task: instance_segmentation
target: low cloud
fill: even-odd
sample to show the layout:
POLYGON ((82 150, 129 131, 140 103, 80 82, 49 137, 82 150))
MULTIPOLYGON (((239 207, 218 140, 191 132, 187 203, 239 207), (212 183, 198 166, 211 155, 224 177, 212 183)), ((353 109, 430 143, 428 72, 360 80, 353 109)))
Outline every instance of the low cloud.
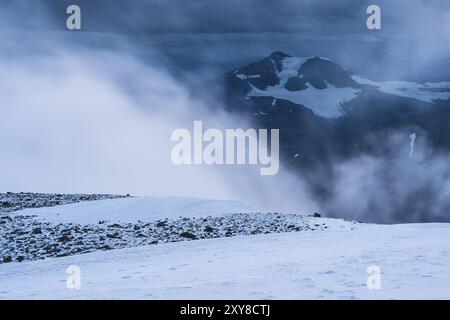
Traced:
MULTIPOLYGON (((170 157, 173 144, 170 139, 172 131, 178 128, 192 128, 194 120, 202 120, 206 126, 217 128, 249 128, 247 124, 220 111, 220 105, 209 108, 200 101, 192 99, 184 85, 165 71, 164 67, 144 63, 133 55, 123 52, 133 52, 133 48, 124 48, 116 53, 96 48, 90 49, 67 45, 61 46, 50 43, 36 44, 28 38, 28 45, 46 49, 35 53, 2 56, 0 67, 3 75, 0 79, 0 93, 2 100, 0 111, 0 135, 2 139, 2 154, 0 158, 1 178, 0 191, 20 191, 71 193, 128 193, 138 195, 190 196, 220 199, 233 199, 245 201, 262 210, 287 210, 293 212, 308 212, 313 209, 313 204, 299 196, 301 187, 293 176, 282 170, 275 177, 261 177, 257 166, 174 166, 170 157)), ((8 47, 9 52, 14 52, 14 48, 8 47)))
POLYGON ((450 169, 448 165, 450 161, 450 155, 446 152, 439 152, 428 143, 425 133, 418 134, 412 159, 409 157, 411 152, 407 131, 404 132, 391 132, 385 141, 377 143, 383 145, 383 150, 378 154, 362 154, 351 159, 334 165, 334 177, 327 183, 330 192, 322 208, 329 216, 342 217, 368 222, 387 223, 416 222, 450 222, 450 217, 448 213, 450 209, 450 169))

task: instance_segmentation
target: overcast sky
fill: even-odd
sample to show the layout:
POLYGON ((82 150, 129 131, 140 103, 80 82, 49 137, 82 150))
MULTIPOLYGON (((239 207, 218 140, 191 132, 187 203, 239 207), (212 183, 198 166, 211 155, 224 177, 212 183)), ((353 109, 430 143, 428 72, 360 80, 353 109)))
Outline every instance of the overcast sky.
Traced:
MULTIPOLYGON (((357 71, 361 69, 368 74, 374 71, 374 76, 394 74, 403 77, 402 73, 409 70, 412 60, 417 64, 422 61, 450 58, 450 0, 239 0, 32 0, 1 0, 0 21, 0 31, 14 29, 29 32, 32 38, 38 39, 45 38, 33 32, 45 30, 66 30, 66 7, 71 4, 78 4, 82 11, 82 35, 75 39, 89 38, 89 45, 102 45, 109 38, 97 34, 119 35, 134 43, 126 49, 136 48, 150 62, 151 49, 156 49, 176 64, 188 69, 209 68, 219 68, 218 73, 268 55, 274 51, 283 51, 289 54, 305 56, 319 55, 328 57, 357 71), (380 5, 382 12, 382 31, 368 30, 366 26, 367 8, 370 4, 380 5)), ((47 37, 47 41, 54 41, 54 34, 47 37)), ((67 33, 69 38, 75 38, 74 33, 67 33)))
MULTIPOLYGON (((197 79, 203 72, 214 77, 276 51, 302 56, 322 55, 373 80, 372 76, 398 81, 411 76, 408 72, 425 60, 436 57, 450 57, 450 0, 377 0, 369 4, 380 4, 382 11, 382 32, 367 30, 366 23, 368 1, 361 0, 0 0, 0 86, 2 98, 0 109, 0 135, 8 152, 0 157, 0 166, 3 170, 0 191, 97 192, 200 196, 233 199, 236 195, 242 200, 274 201, 277 205, 293 200, 304 205, 305 201, 297 196, 298 187, 283 176, 269 184, 245 177, 245 185, 233 175, 210 173, 200 176, 196 170, 181 174, 167 161, 171 145, 161 137, 169 137, 173 129, 191 126, 193 117, 186 117, 184 112, 199 111, 199 105, 187 99, 186 79, 197 79), (79 4, 82 11, 82 32, 66 31, 66 9, 69 4, 79 4), (159 107, 161 115, 155 118, 139 113, 150 106, 159 107), (232 180, 222 186, 211 188, 211 181, 218 183, 226 179, 232 180), (179 65, 188 70, 186 78, 180 78, 179 65), (244 193, 254 191, 254 185, 261 186, 256 195, 244 193)), ((222 114, 214 113, 208 123, 225 123, 222 114)), ((445 73, 450 69, 437 67, 445 73)))
POLYGON ((25 27, 41 25, 51 26, 55 28, 64 28, 66 15, 65 10, 69 4, 78 4, 82 8, 84 29, 93 31, 163 33, 206 33, 293 32, 334 35, 367 32, 365 25, 366 11, 369 4, 379 4, 382 8, 384 29, 393 32, 406 32, 413 24, 425 32, 430 30, 434 32, 444 26, 449 26, 450 0, 378 0, 374 1, 360 0, 201 0, 40 0, 2 0, 3 12, 7 18, 19 14, 28 18, 15 20, 17 27, 25 27))

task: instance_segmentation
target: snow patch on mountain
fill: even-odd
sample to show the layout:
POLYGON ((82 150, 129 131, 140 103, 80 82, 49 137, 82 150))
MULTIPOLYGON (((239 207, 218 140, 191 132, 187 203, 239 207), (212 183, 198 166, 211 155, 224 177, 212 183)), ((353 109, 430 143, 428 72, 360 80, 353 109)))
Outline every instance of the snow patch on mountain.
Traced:
POLYGON ((287 82, 289 78, 294 77, 298 75, 298 71, 300 68, 309 58, 297 57, 287 57, 282 60, 282 70, 279 72, 277 74, 280 80, 280 85, 284 87, 284 86, 287 82))
MULTIPOLYGON (((269 96, 278 99, 287 100, 296 104, 300 104, 312 110, 317 115, 326 118, 337 118, 343 115, 340 106, 347 101, 354 99, 362 90, 351 88, 338 88, 331 84, 327 83, 327 88, 323 89, 314 88, 310 83, 305 83, 306 89, 297 91, 290 91, 285 87, 289 80, 299 76, 299 70, 309 59, 319 59, 330 62, 332 60, 316 57, 317 58, 291 57, 286 57, 281 61, 282 66, 281 70, 276 74, 279 79, 279 83, 274 86, 269 86, 263 90, 257 88, 249 82, 251 90, 248 94, 249 97, 260 97, 269 96)), ((247 80, 249 77, 242 74, 235 75, 242 80, 247 80)))
POLYGON ((252 89, 248 95, 254 97, 270 96, 279 99, 291 101, 293 103, 302 105, 310 109, 318 116, 330 119, 339 117, 343 115, 341 108, 341 105, 357 97, 361 92, 361 90, 348 87, 349 88, 338 88, 328 83, 327 89, 317 89, 308 84, 307 85, 307 89, 299 91, 289 91, 284 86, 285 83, 280 83, 279 85, 262 90, 256 88, 252 86, 252 89))
POLYGON ((248 75, 236 73, 236 77, 242 80, 253 79, 261 78, 261 75, 255 74, 257 75, 248 75))
POLYGON ((437 100, 450 100, 450 82, 428 83, 422 84, 413 82, 403 81, 392 81, 376 82, 354 74, 351 78, 358 83, 364 85, 369 85, 377 88, 381 92, 402 97, 409 98, 429 103, 433 103, 437 100))

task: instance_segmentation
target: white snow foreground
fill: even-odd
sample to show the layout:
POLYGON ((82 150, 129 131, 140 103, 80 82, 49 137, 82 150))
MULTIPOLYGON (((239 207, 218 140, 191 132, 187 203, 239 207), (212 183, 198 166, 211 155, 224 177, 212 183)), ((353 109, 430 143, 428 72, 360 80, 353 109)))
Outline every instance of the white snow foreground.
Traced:
POLYGON ((417 299, 450 299, 450 224, 419 224, 386 226, 361 224, 354 230, 350 231, 342 220, 323 219, 332 227, 322 231, 259 235, 240 237, 183 242, 116 250, 29 262, 0 264, 0 299, 7 299, 167 299, 417 299), (81 271, 81 286, 80 290, 68 289, 66 283, 69 276, 66 271, 70 265, 79 266, 81 271), (366 272, 369 266, 378 266, 381 271, 381 290, 369 290, 366 284, 369 276, 366 272))

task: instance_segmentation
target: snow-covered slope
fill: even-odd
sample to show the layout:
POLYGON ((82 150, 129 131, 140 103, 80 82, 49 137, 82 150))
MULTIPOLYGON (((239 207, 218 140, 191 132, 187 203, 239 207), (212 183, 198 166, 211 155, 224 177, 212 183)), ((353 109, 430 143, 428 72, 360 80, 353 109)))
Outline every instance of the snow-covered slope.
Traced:
POLYGON ((340 220, 334 220, 335 227, 323 231, 262 235, 185 242, 101 252, 32 262, 0 264, 0 299, 92 299, 113 298, 136 299, 370 299, 450 299, 450 224, 422 224, 389 226, 363 225, 356 230, 349 232, 345 229, 339 230, 340 220), (66 270, 71 264, 81 267, 81 290, 75 290, 66 288, 67 277, 66 270), (381 271, 381 290, 369 290, 366 285, 368 277, 367 270, 368 266, 378 266, 381 271))
POLYGON ((131 197, 116 199, 75 203, 62 206, 48 207, 22 210, 18 214, 34 216, 55 223, 97 224, 99 221, 120 222, 153 221, 160 219, 169 218, 187 217, 218 216, 225 214, 255 212, 250 205, 238 201, 214 200, 195 198, 171 197, 131 197))
POLYGON ((351 79, 355 80, 359 84, 372 86, 376 88, 381 92, 402 97, 415 99, 424 102, 433 103, 437 100, 450 100, 450 82, 429 83, 421 84, 413 82, 401 81, 392 81, 378 82, 372 81, 357 75, 353 75, 351 79))
MULTIPOLYGON (((102 220, 95 224, 77 224, 75 217, 72 223, 52 223, 45 220, 19 214, 9 215, 0 215, 0 263, 7 263, 67 256, 98 251, 118 249, 149 245, 157 245, 165 243, 203 239, 220 238, 271 233, 300 232, 307 232, 326 229, 330 227, 326 224, 327 219, 320 219, 308 216, 271 213, 236 213, 223 216, 183 217, 184 218, 154 220, 149 216, 146 220, 132 223, 110 222, 102 220)), ((339 226, 353 231, 359 224, 355 222, 346 222, 339 226)))
POLYGON ((312 110, 317 115, 326 118, 337 118, 343 115, 341 108, 342 104, 355 98, 361 91, 361 90, 350 88, 337 88, 332 85, 328 85, 327 89, 317 89, 309 85, 305 90, 292 92, 284 88, 285 83, 281 83, 278 85, 262 91, 252 86, 252 90, 248 95, 253 97, 262 96, 270 96, 276 99, 281 99, 290 101, 296 104, 300 104, 312 110))
MULTIPOLYGON (((277 215, 247 214, 254 211, 249 205, 236 201, 227 201, 173 197, 136 197, 116 198, 112 196, 109 200, 88 201, 56 206, 54 201, 43 201, 42 204, 53 206, 0 213, 0 264, 74 255, 84 253, 162 243, 270 232, 288 232, 319 229, 311 222, 305 221, 303 216, 279 217, 277 215)), ((27 204, 36 202, 41 205, 41 198, 52 199, 50 195, 31 194, 26 197, 17 197, 13 207, 7 205, 8 209, 24 207, 18 199, 22 199, 27 204)), ((69 195, 62 195, 58 197, 69 199, 69 195)))
POLYGON ((0 265, 0 299, 96 299, 111 298, 134 299, 351 299, 450 298, 450 248, 450 224, 377 225, 363 224, 344 220, 276 213, 242 213, 252 208, 239 202, 183 198, 168 198, 149 197, 104 200, 4 213, 0 215, 1 256, 11 258, 0 265), (381 290, 369 290, 366 285, 368 277, 367 267, 375 266, 381 269, 381 290), (67 289, 68 267, 76 265, 81 270, 81 290, 67 289))
MULTIPOLYGON (((165 197, 128 198, 93 201, 45 208, 20 210, 15 212, 0 213, 0 264, 68 256, 100 251, 128 248, 149 245, 159 245, 164 243, 204 239, 221 238, 260 234, 294 232, 307 232, 328 229, 327 220, 312 216, 275 213, 257 213, 250 206, 238 201, 224 201, 193 198, 165 197)), ((344 222, 339 226, 352 230, 359 224, 355 222, 344 222)))

